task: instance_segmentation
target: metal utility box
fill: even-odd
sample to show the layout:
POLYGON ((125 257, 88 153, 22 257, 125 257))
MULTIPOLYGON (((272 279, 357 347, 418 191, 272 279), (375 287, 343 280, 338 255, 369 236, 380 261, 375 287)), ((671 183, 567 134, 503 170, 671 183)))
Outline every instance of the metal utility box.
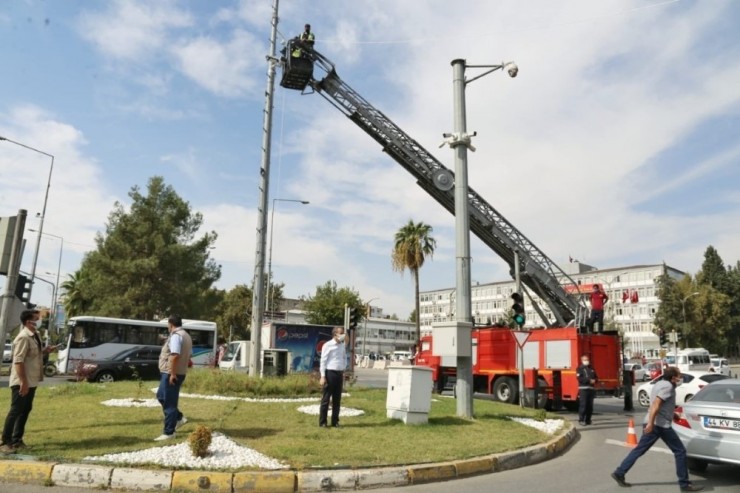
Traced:
POLYGON ((288 373, 290 354, 287 350, 281 349, 267 349, 262 351, 262 355, 263 359, 262 364, 262 372, 263 376, 284 376, 288 373))
POLYGON ((406 424, 426 424, 428 420, 428 415, 431 405, 431 398, 433 385, 432 370, 426 367, 416 366, 391 366, 388 371, 387 398, 386 405, 388 418, 401 420, 406 424))
POLYGON ((458 356, 471 357, 472 353, 472 323, 466 322, 439 322, 432 324, 432 332, 434 340, 434 344, 432 350, 433 355, 442 357, 442 366, 457 367, 456 359, 458 356))

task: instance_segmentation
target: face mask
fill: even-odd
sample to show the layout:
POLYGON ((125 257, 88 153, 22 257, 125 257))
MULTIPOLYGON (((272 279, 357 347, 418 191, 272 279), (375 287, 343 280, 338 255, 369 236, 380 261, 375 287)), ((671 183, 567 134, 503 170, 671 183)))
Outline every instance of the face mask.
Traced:
POLYGON ((582 360, 582 363, 584 366, 588 366, 590 364, 590 360, 582 360))
POLYGON ((42 322, 41 320, 37 320, 32 322, 33 326, 38 329, 41 328, 42 322))
POLYGON ((337 336, 338 342, 343 343, 345 341, 346 335, 344 334, 340 334, 337 336))

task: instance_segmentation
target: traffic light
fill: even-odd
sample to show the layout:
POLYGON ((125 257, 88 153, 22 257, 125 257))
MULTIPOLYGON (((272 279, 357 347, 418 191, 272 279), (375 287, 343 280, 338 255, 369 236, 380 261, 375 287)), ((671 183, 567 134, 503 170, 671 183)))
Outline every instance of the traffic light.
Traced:
POLYGON ((521 293, 515 292, 511 294, 511 299, 515 302, 512 306, 513 314, 512 320, 521 328, 525 323, 526 320, 525 315, 524 300, 521 293))
POLYGON ((32 282, 29 278, 19 273, 15 289, 15 296, 21 300, 26 306, 28 309, 33 307, 30 301, 30 297, 32 282))
POLYGON ((667 336, 665 331, 664 329, 660 329, 659 332, 659 338, 660 344, 661 346, 667 343, 667 336))
POLYGON ((349 326, 350 330, 354 330, 358 327, 361 317, 359 309, 356 307, 351 307, 350 310, 349 322, 349 326))

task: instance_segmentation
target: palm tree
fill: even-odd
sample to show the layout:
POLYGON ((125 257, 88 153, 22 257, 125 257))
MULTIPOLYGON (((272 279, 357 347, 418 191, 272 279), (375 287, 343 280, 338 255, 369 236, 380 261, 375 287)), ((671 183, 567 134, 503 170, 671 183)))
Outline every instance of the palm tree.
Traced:
POLYGON ((407 269, 414 274, 415 288, 416 338, 417 349, 420 341, 420 319, 419 272, 427 256, 431 258, 436 247, 436 240, 430 236, 433 230, 431 226, 421 222, 415 223, 411 220, 398 230, 395 235, 394 247, 392 253, 392 270, 403 273, 407 269))
POLYGON ((83 275, 80 269, 71 274, 68 274, 67 279, 62 283, 61 288, 64 292, 64 299, 63 303, 67 319, 68 318, 82 314, 85 310, 86 302, 82 292, 83 275))

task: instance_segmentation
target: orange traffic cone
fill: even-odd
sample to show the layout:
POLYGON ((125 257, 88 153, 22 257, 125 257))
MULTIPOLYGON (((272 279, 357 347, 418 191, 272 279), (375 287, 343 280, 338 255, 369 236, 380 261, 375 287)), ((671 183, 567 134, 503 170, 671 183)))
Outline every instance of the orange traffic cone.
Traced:
POLYGON ((635 431, 634 422, 633 418, 629 418, 628 427, 627 438, 625 444, 630 447, 635 447, 638 443, 637 436, 635 431))

